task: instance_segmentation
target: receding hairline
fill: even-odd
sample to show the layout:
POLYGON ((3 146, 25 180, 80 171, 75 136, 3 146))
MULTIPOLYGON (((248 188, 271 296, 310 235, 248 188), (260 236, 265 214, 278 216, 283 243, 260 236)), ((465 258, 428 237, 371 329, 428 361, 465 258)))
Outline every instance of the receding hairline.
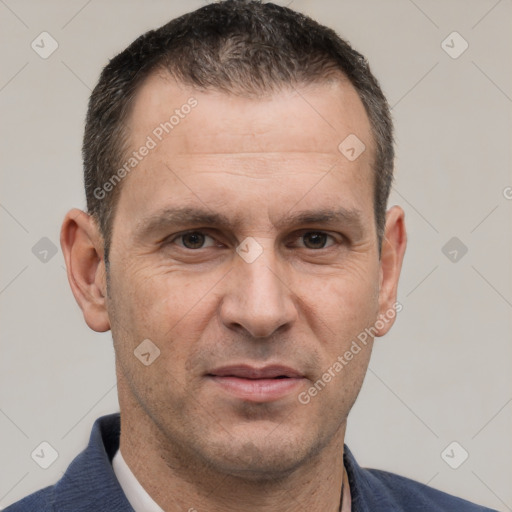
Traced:
MULTIPOLYGON (((178 88, 192 96, 198 94, 219 93, 225 97, 233 96, 239 98, 257 101, 270 99, 282 92, 293 92, 302 97, 312 110, 316 109, 302 96, 302 92, 316 92, 323 87, 340 85, 351 89, 364 113, 370 139, 366 145, 372 152, 372 160, 370 165, 374 168, 377 154, 376 136, 371 118, 367 108, 357 88, 352 82, 348 76, 338 69, 334 69, 327 74, 314 79, 290 82, 284 81, 268 89, 251 91, 246 87, 237 88, 235 83, 235 88, 221 87, 198 87, 192 80, 182 79, 175 74, 172 70, 160 65, 153 70, 138 84, 128 107, 124 123, 124 130, 125 135, 118 160, 121 162, 127 159, 130 152, 136 149, 134 140, 128 134, 133 134, 134 112, 142 91, 153 80, 160 80, 178 88)), ((322 113, 316 112, 321 117, 322 113)), ((180 107, 177 103, 174 107, 180 107)))

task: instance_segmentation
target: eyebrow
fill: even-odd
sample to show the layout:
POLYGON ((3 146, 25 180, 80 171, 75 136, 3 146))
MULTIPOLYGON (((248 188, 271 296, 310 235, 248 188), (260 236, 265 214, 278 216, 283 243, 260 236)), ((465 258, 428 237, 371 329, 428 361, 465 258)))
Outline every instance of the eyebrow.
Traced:
MULTIPOLYGON (((243 216, 239 215, 229 218, 222 214, 203 209, 190 207, 177 207, 175 208, 168 208, 142 219, 138 224, 137 231, 142 235, 151 233, 165 227, 174 226, 213 226, 221 228, 234 230, 242 225, 243 216)), ((358 233, 364 232, 364 226, 360 210, 340 207, 336 209, 317 209, 303 210, 293 213, 288 213, 272 223, 278 229, 297 225, 310 224, 344 224, 358 233)))

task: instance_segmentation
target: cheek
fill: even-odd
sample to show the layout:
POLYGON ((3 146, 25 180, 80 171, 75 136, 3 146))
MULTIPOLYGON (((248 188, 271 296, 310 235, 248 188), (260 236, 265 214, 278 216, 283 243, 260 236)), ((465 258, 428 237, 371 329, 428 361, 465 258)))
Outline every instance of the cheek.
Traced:
POLYGON ((339 412, 348 411, 352 407, 361 388, 367 369, 372 350, 373 340, 366 329, 373 325, 378 316, 378 285, 375 280, 376 270, 352 273, 348 276, 332 278, 325 287, 309 297, 310 303, 317 306, 317 317, 308 323, 316 322, 314 335, 319 341, 321 363, 320 368, 321 372, 306 393, 305 399, 318 395, 315 407, 324 414, 326 409, 330 410, 333 421, 339 421, 339 412))
POLYGON ((166 269, 140 268, 132 272, 125 269, 112 276, 112 294, 109 311, 114 339, 123 340, 123 350, 133 350, 143 339, 150 339, 160 350, 162 356, 166 356, 172 346, 174 351, 183 349, 192 344, 206 327, 211 303, 215 300, 214 285, 220 278, 205 274, 183 277, 179 272, 166 269), (180 343, 173 344, 179 338, 180 343))
POLYGON ((378 267, 365 266, 367 267, 344 271, 339 274, 326 279, 321 285, 314 288, 315 292, 308 295, 308 300, 316 309, 318 313, 338 339, 356 335, 362 330, 376 320, 379 308, 378 267))
POLYGON ((197 279, 192 282, 182 279, 172 273, 151 273, 139 271, 134 273, 124 272, 112 276, 112 294, 109 311, 116 355, 119 368, 134 394, 141 403, 158 402, 165 400, 178 410, 185 407, 183 391, 188 385, 187 369, 183 363, 189 358, 208 321, 211 310, 213 294, 207 294, 213 285, 208 279, 197 279), (138 348, 145 340, 150 340, 151 354, 158 353, 157 357, 147 366, 136 355, 138 348))

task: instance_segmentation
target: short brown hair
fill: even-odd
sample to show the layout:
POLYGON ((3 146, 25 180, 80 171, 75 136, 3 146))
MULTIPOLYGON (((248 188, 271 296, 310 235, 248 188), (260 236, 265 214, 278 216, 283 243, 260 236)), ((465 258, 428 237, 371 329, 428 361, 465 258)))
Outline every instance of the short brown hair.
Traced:
POLYGON ((96 218, 105 241, 105 257, 107 261, 114 215, 121 185, 113 187, 110 193, 97 194, 120 166, 128 145, 127 118, 142 82, 157 69, 164 70, 183 83, 202 90, 213 89, 240 95, 261 95, 285 86, 318 83, 340 73, 352 83, 365 107, 372 129, 376 149, 374 157, 374 205, 376 225, 380 244, 385 224, 385 212, 393 176, 394 149, 393 144, 393 128, 388 103, 365 58, 332 30, 289 8, 253 0, 226 0, 208 5, 173 20, 159 28, 143 34, 108 63, 90 97, 83 143, 84 177, 88 212, 96 218))

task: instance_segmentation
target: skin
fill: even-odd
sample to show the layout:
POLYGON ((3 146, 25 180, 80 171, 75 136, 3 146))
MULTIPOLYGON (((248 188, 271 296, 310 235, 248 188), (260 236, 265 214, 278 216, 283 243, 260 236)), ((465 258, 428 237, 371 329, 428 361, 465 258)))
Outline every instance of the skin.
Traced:
MULTIPOLYGON (((123 181, 114 221, 107 286, 103 241, 95 220, 82 211, 72 210, 63 222, 61 240, 71 287, 88 325, 97 332, 112 329, 121 413, 121 451, 132 471, 154 500, 166 511, 298 511, 338 511, 343 470, 342 456, 347 417, 361 387, 371 354, 371 341, 306 405, 299 403, 298 394, 308 390, 367 327, 393 308, 406 241, 403 210, 396 206, 388 210, 382 250, 379 254, 373 206, 373 143, 368 118, 354 88, 345 80, 281 90, 260 98, 245 98, 214 91, 201 92, 177 83, 169 77, 153 74, 140 88, 130 120, 133 150, 141 146, 154 129, 193 95, 198 104, 123 181), (231 395, 206 376, 213 368, 245 363, 259 368, 276 363, 297 369, 304 377, 292 393, 273 401, 249 401, 231 395), (224 215, 233 225, 158 222, 148 229, 148 222, 167 208, 194 207, 224 215), (352 215, 335 221, 281 223, 285 217, 306 210, 337 209, 342 207, 352 215), (352 163, 339 152, 338 145, 351 133, 365 143, 367 149, 352 163), (160 349, 160 356, 147 367, 134 356, 135 348, 148 338, 160 349), (236 248, 246 237, 253 237, 264 252, 250 264, 236 253, 236 248), (186 230, 199 230, 206 237, 198 239, 178 237, 186 230)), ((393 324, 391 319, 376 334, 383 336, 393 324)))

